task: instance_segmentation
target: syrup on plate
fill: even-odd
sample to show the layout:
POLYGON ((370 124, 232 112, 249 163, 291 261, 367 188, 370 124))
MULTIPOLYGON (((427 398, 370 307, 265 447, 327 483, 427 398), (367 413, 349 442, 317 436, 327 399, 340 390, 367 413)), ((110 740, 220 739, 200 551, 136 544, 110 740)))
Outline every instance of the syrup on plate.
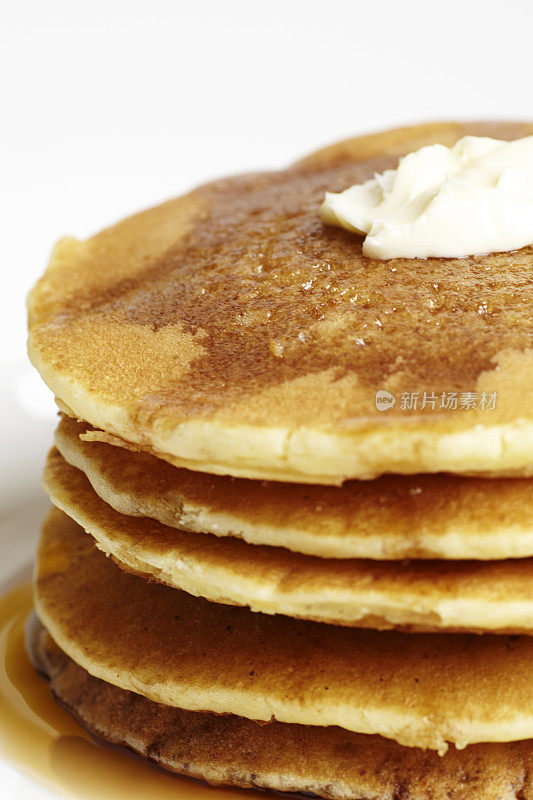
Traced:
POLYGON ((244 800, 261 797, 257 792, 230 788, 212 788, 197 781, 169 774, 134 756, 124 748, 100 745, 55 701, 45 680, 37 674, 26 653, 24 641, 26 621, 32 609, 32 586, 24 583, 0 598, 0 756, 60 797, 78 800, 244 800))

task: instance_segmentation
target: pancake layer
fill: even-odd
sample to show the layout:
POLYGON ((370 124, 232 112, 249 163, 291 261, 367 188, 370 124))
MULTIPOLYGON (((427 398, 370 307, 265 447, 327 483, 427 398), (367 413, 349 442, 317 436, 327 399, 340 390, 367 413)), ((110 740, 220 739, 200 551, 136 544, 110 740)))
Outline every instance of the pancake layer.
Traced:
POLYGON ((66 238, 57 245, 46 273, 30 295, 29 355, 44 379, 70 413, 178 465, 203 472, 309 483, 340 483, 348 478, 370 479, 385 472, 406 473, 438 472, 533 475, 533 285, 531 281, 532 250, 458 259, 372 261, 362 256, 360 237, 320 223, 319 208, 325 190, 340 191, 396 164, 398 156, 424 144, 452 142, 466 134, 513 138, 532 133, 533 127, 525 124, 469 125, 446 123, 386 132, 341 143, 283 171, 226 179, 204 186, 189 195, 131 218, 84 242, 66 238), (395 395, 396 405, 383 412, 376 407, 376 393, 383 390, 395 395), (494 408, 481 398, 497 397, 494 408))
POLYGON ((28 650, 37 668, 49 679, 53 693, 93 734, 115 744, 121 744, 170 771, 204 779, 210 783, 313 793, 331 800, 450 800, 531 800, 533 796, 531 778, 532 742, 472 745, 462 751, 451 750, 442 757, 433 752, 404 747, 381 737, 356 734, 340 728, 292 725, 275 722, 265 725, 233 716, 219 716, 163 706, 93 677, 60 650, 43 627, 39 624, 32 627, 28 650))
POLYGON ((60 648, 91 675, 160 703, 189 710, 233 714, 251 719, 340 727, 360 733, 379 734, 403 744, 446 751, 448 741, 460 747, 483 741, 516 741, 533 737, 533 637, 479 636, 436 634, 409 635, 341 627, 254 613, 246 609, 208 602, 123 572, 93 546, 91 538, 68 517, 55 508, 45 523, 37 560, 35 599, 37 613, 60 648))
POLYGON ((250 543, 278 546, 320 557, 390 559, 419 558, 469 559, 500 559, 533 556, 533 481, 529 479, 475 479, 449 475, 389 476, 370 481, 350 481, 339 487, 245 480, 205 474, 177 468, 147 453, 84 438, 103 435, 84 423, 62 416, 55 435, 56 446, 67 461, 84 472, 99 496, 116 510, 127 515, 151 517, 166 525, 200 533, 209 532, 219 536, 237 536, 250 543))
POLYGON ((146 518, 130 517, 115 511, 95 493, 84 473, 68 464, 56 450, 49 454, 43 480, 44 487, 53 502, 93 536, 98 547, 113 558, 122 568, 216 602, 249 606, 254 611, 274 613, 338 624, 381 629, 399 628, 412 631, 442 630, 509 633, 533 633, 533 558, 492 562, 472 562, 417 561, 409 563, 323 559, 290 552, 286 549, 252 545, 235 538, 185 532, 146 518))

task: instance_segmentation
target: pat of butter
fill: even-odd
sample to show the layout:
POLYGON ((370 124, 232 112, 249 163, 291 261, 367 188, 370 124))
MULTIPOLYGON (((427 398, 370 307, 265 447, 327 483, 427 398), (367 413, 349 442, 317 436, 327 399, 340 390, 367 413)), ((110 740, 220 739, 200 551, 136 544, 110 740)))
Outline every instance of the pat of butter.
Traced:
POLYGON ((469 255, 515 250, 533 243, 533 136, 509 142, 488 138, 467 136, 450 148, 439 144, 424 147, 400 159, 398 169, 385 171, 362 184, 353 186, 340 193, 327 193, 321 210, 322 221, 366 236, 363 246, 363 255, 376 259, 446 257, 465 257, 469 255))

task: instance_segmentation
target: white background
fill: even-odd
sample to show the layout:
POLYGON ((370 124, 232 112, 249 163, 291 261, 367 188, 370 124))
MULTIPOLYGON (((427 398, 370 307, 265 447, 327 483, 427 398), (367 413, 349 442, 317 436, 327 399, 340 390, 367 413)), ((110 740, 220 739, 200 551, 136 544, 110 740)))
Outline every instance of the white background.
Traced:
MULTIPOLYGON (((0 336, 0 512, 6 525, 0 539, 0 580, 17 567, 31 547, 35 532, 30 524, 18 523, 21 508, 39 502, 38 476, 52 426, 53 407, 38 379, 25 364, 24 294, 44 267, 53 241, 67 233, 83 237, 127 214, 181 192, 196 183, 221 174, 261 168, 277 168, 319 146, 359 132, 421 120, 453 118, 533 118, 531 48, 533 5, 528 1, 452 0, 366 0, 270 0, 178 1, 51 0, 6 3, 0 29, 0 159, 1 247, 0 336)), ((2 778, 3 797, 22 796, 17 778, 11 773, 2 778)))

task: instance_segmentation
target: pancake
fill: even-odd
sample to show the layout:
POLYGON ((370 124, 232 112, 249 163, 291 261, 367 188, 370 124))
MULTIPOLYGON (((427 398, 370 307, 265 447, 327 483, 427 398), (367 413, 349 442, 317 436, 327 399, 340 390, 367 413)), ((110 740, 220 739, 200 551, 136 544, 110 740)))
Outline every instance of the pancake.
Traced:
POLYGON ((471 745, 463 751, 451 750, 442 757, 431 751, 404 747, 381 737, 352 733, 337 727, 305 726, 275 722, 265 725, 233 716, 220 716, 163 706, 93 677, 60 650, 43 627, 38 624, 32 626, 28 649, 37 669, 50 680, 51 689, 64 706, 94 735, 111 743, 123 745, 170 771, 203 779, 214 785, 226 784, 294 792, 309 792, 333 800, 461 800, 531 800, 533 796, 531 777, 533 746, 531 741, 500 744, 471 745))
POLYGON ((131 517, 117 512, 99 498, 82 472, 68 464, 56 450, 49 454, 42 484, 53 502, 93 536, 98 547, 126 570, 216 602, 247 606, 256 612, 273 613, 337 624, 382 629, 397 628, 412 631, 440 631, 533 633, 533 558, 490 562, 468 562, 416 561, 409 563, 323 559, 294 553, 282 548, 252 545, 232 537, 221 538, 182 531, 145 518, 131 517))
POLYGON ((86 424, 63 416, 55 433, 55 443, 62 456, 71 464, 84 472, 99 496, 116 510, 126 515, 151 517, 168 526, 199 533, 209 532, 219 536, 237 536, 250 543, 284 547, 294 551, 328 558, 402 559, 406 558, 495 559, 533 556, 533 481, 529 479, 476 479, 449 475, 387 476, 371 481, 350 481, 339 487, 258 481, 210 475, 177 468, 147 453, 127 449, 91 439, 93 435, 103 435, 86 424))
POLYGON ((68 237, 57 244, 46 272, 29 297, 29 354, 40 374, 72 415, 142 447, 178 466, 209 473, 307 483, 338 484, 349 478, 369 479, 386 472, 410 474, 438 472, 533 475, 533 283, 531 279, 533 249, 460 259, 374 260, 361 256, 362 238, 320 222, 319 209, 325 190, 340 191, 396 164, 398 156, 428 143, 451 143, 467 133, 511 139, 533 133, 533 126, 519 123, 483 124, 445 123, 386 132, 341 143, 282 171, 217 180, 179 199, 133 217, 83 242, 68 237), (385 411, 376 409, 376 395, 381 389, 396 396, 396 406, 385 411), (403 408, 402 398, 419 392, 417 408, 403 408), (483 407, 490 395, 497 401, 494 408, 483 407), (446 407, 454 392, 459 407, 446 407))
POLYGON ((59 647, 90 674, 161 704, 190 710, 232 714, 250 719, 325 726, 335 725, 358 733, 378 734, 408 746, 423 747, 445 752, 449 741, 461 748, 476 742, 524 740, 533 737, 533 637, 482 636, 453 634, 408 634, 357 629, 255 613, 243 608, 213 603, 121 571, 70 518, 55 508, 45 523, 36 566, 35 610, 59 647))

